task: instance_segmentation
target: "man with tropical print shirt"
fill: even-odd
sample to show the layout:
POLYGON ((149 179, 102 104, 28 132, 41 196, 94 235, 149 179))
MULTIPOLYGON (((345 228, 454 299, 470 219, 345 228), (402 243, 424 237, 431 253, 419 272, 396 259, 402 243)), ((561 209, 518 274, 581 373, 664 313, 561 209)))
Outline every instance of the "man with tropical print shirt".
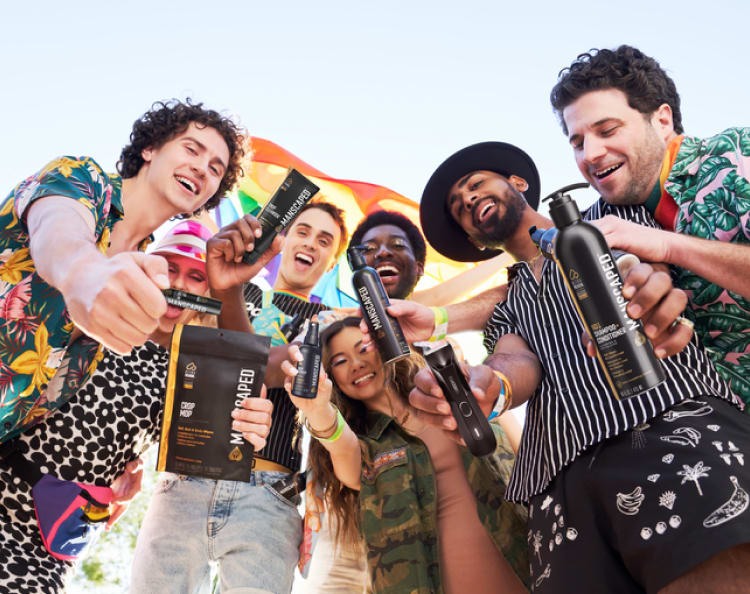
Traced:
POLYGON ((125 355, 135 346, 143 344, 168 306, 160 289, 169 288, 167 264, 163 258, 142 253, 154 230, 171 218, 214 207, 235 182, 241 171, 240 162, 244 152, 241 132, 231 119, 191 101, 158 103, 134 123, 129 144, 122 150, 117 174, 108 174, 90 157, 60 157, 19 183, 0 206, 0 443, 8 441, 61 406, 93 372, 104 347, 125 355))
POLYGON ((750 128, 730 128, 713 137, 702 139, 683 135, 679 96, 673 82, 655 60, 632 47, 622 46, 614 50, 602 50, 580 55, 561 75, 551 93, 551 101, 574 152, 581 173, 606 202, 615 205, 644 205, 665 230, 643 227, 610 215, 596 222, 611 246, 630 251, 644 260, 674 264, 675 285, 687 291, 696 332, 721 376, 727 381, 734 394, 750 405, 750 194, 750 128))

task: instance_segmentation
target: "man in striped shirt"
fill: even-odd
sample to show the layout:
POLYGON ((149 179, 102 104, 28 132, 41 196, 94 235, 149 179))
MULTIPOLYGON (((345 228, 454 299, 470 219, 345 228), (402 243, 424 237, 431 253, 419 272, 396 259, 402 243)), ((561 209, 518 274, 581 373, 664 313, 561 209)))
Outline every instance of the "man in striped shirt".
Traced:
MULTIPOLYGON (((596 360, 587 355, 581 341, 583 326, 555 264, 542 257, 527 233, 530 226, 549 227, 551 222, 529 207, 523 194, 536 169, 521 149, 504 144, 498 152, 476 144, 452 156, 433 174, 421 202, 422 216, 442 219, 463 230, 463 242, 506 250, 519 261, 510 268, 507 300, 497 305, 485 329, 486 365, 468 370, 477 397, 488 415, 502 384, 514 407, 527 401, 527 414, 521 446, 506 497, 529 504, 529 544, 536 592, 629 592, 654 591, 731 591, 745 582, 750 536, 750 474, 744 464, 744 450, 750 450, 750 423, 731 404, 731 393, 695 339, 685 344, 690 328, 673 322, 686 303, 684 294, 671 286, 670 276, 644 263, 630 269, 622 293, 629 299, 628 314, 641 318, 660 358, 667 379, 662 384, 628 400, 616 400, 596 360), (494 379, 488 368, 501 373, 494 379)), ((428 371, 422 371, 409 400, 434 424, 456 428, 428 371)), ((610 214, 653 227, 649 214, 633 206, 615 206, 599 201, 584 215, 587 220, 610 214)), ((426 232, 428 241, 439 250, 442 236, 426 232)), ((408 339, 424 339, 424 328, 421 336, 412 331, 408 339)), ((416 320, 416 304, 406 317, 416 320)))

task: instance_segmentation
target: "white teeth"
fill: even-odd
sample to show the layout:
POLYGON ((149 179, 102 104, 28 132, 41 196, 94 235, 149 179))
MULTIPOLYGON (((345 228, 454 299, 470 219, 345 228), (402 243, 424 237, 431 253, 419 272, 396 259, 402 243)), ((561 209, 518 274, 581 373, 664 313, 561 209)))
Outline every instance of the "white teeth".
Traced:
POLYGON ((175 176, 178 181, 179 182, 188 187, 193 193, 197 193, 197 190, 195 186, 192 181, 184 177, 177 175, 179 176, 175 176))
POLYGON ((373 378, 376 374, 373 372, 359 378, 353 382, 356 385, 366 380, 373 378))
POLYGON ((492 208, 493 204, 490 202, 484 207, 483 207, 481 212, 480 213, 480 220, 484 218, 485 214, 492 208))
POLYGON ((306 254, 302 253, 297 253, 296 258, 308 264, 312 265, 313 263, 313 258, 310 256, 306 254))
POLYGON ((610 167, 606 169, 598 171, 595 172, 595 176, 600 178, 605 176, 617 169, 621 166, 621 164, 617 164, 610 167))
POLYGON ((384 272, 386 273, 390 273, 396 275, 399 273, 398 269, 393 266, 389 265, 382 265, 384 266, 377 267, 376 270, 381 276, 384 272))

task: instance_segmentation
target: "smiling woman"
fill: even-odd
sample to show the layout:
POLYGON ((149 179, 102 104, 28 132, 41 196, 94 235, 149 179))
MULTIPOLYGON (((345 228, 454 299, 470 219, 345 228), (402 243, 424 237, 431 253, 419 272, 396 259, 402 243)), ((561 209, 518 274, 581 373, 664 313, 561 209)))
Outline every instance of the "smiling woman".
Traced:
MULTIPOLYGON (((525 510, 502 500, 500 484, 509 476, 514 457, 511 447, 499 425, 492 425, 499 444, 495 453, 479 459, 418 418, 406 400, 422 358, 414 356, 384 367, 377 351, 363 350, 363 335, 359 328, 360 318, 347 318, 333 323, 321 333, 325 370, 321 374, 317 399, 290 398, 304 415, 311 434, 310 465, 321 486, 339 545, 357 546, 363 534, 373 591, 458 592, 493 593, 499 591, 514 593, 527 592, 523 584, 528 582, 528 565, 526 555, 525 510), (381 513, 387 504, 388 514, 381 513)), ((288 360, 283 364, 289 388, 296 369, 288 360)))

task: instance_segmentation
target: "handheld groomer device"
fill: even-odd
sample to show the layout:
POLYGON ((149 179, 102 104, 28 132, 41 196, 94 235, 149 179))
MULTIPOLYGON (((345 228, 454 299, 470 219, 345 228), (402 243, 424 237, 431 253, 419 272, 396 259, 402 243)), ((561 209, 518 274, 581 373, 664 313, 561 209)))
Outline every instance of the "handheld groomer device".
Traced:
POLYGON ((489 424, 470 389, 466 379, 459 365, 452 347, 446 340, 436 342, 420 342, 414 344, 421 352, 442 390, 450 406, 461 436, 474 456, 488 455, 496 450, 496 438, 489 424))

